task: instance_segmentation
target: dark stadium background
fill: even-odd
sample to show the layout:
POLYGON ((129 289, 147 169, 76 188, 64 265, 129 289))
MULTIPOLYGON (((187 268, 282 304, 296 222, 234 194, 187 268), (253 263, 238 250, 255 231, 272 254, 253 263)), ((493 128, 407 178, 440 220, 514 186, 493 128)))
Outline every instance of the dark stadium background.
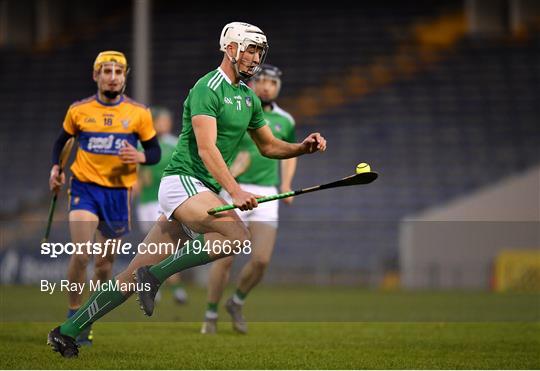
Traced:
MULTIPOLYGON (((254 292, 251 317, 259 320, 368 321, 539 321, 540 307, 540 205, 540 5, 533 0, 400 1, 372 1, 349 5, 337 1, 320 5, 292 2, 231 3, 215 5, 169 1, 70 1, 38 0, 25 2, 2 0, 0 6, 0 131, 2 199, 0 205, 0 316, 3 321, 57 321, 64 317, 65 298, 40 296, 35 285, 41 279, 64 279, 67 259, 52 259, 39 255, 39 243, 44 231, 50 198, 48 183, 52 147, 69 104, 96 92, 91 76, 92 63, 99 51, 111 49, 125 52, 131 67, 126 94, 146 104, 165 106, 175 114, 175 133, 180 133, 182 103, 194 82, 221 62, 217 39, 224 24, 236 20, 258 25, 268 36, 270 47, 267 61, 283 69, 283 88, 278 103, 296 118, 298 138, 317 130, 329 140, 327 153, 300 158, 294 188, 300 188, 328 182, 352 174, 357 163, 368 162, 381 176, 372 185, 324 191, 298 197, 290 208, 282 204, 276 251, 258 296, 254 292), (24 310, 35 305, 49 308, 36 315, 24 310), (287 298, 281 312, 278 298, 287 298), (296 309, 287 312, 287 302, 296 309)), ((61 194, 50 240, 68 240, 66 192, 61 194)), ((202 302, 205 268, 197 268, 185 275, 195 303, 202 302)), ((200 320, 202 305, 176 317, 167 315, 160 320, 200 320)), ((143 238, 137 228, 125 239, 137 243, 143 238)), ((124 267, 130 257, 119 258, 114 271, 124 267)), ((539 366, 537 362, 511 365, 539 366)))

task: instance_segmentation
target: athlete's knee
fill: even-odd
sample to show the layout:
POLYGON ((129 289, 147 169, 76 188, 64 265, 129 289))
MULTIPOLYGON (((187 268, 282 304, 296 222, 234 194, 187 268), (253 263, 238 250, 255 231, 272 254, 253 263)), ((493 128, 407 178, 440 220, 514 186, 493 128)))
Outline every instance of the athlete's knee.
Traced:
POLYGON ((246 227, 242 225, 242 227, 238 228, 235 229, 235 230, 229 238, 236 244, 240 243, 243 246, 245 242, 251 239, 251 235, 249 231, 246 227))
POLYGON ((270 258, 268 257, 253 257, 251 263, 254 269, 260 272, 264 272, 268 266, 270 262, 270 258))
POLYGON ((90 256, 87 254, 76 254, 72 255, 71 260, 72 264, 78 269, 85 269, 88 265, 90 260, 90 256))
POLYGON ((232 266, 232 264, 234 260, 233 256, 230 255, 218 260, 214 263, 218 269, 224 272, 228 273, 230 270, 232 266))
POLYGON ((102 260, 96 261, 95 268, 95 275, 101 279, 106 279, 111 275, 112 269, 112 265, 113 265, 111 261, 104 259, 100 259, 102 260))

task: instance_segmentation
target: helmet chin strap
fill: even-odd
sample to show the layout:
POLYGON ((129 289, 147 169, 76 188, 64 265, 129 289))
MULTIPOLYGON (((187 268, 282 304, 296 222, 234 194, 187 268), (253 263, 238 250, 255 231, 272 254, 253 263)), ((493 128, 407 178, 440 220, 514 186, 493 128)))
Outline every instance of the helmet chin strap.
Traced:
POLYGON ((236 78, 239 79, 240 77, 240 73, 238 65, 238 59, 240 52, 240 48, 238 48, 236 57, 231 57, 226 50, 225 54, 231 63, 232 63, 233 69, 235 73, 236 78))

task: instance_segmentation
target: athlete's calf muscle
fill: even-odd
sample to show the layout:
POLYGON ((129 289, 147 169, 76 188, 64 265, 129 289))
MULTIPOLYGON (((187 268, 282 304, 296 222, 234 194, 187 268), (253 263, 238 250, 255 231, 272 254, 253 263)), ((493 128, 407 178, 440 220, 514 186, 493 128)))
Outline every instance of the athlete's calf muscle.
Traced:
MULTIPOLYGON (((163 243, 172 244, 175 246, 182 246, 184 242, 189 240, 189 239, 178 222, 174 221, 167 221, 165 217, 161 216, 151 229, 143 241, 144 244, 157 243, 155 244, 163 243), (179 239, 181 243, 177 243, 179 239)), ((163 250, 150 253, 147 251, 143 253, 138 253, 130 263, 127 268, 115 278, 122 283, 127 283, 134 282, 133 276, 133 272, 140 267, 148 265, 154 265, 160 262, 175 252, 163 250)))

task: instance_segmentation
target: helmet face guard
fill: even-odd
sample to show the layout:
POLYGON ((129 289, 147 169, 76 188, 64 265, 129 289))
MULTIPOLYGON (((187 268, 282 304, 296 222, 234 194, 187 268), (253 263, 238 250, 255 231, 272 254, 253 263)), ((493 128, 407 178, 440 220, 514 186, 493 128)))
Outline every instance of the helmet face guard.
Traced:
POLYGON ((251 67, 247 72, 239 71, 238 62, 241 52, 244 52, 251 46, 261 50, 259 65, 264 63, 268 50, 268 45, 266 36, 261 29, 248 23, 237 22, 233 22, 228 24, 223 28, 220 39, 220 50, 226 53, 233 64, 237 75, 238 76, 243 79, 248 79, 252 77, 260 71, 258 65, 251 67), (238 47, 235 58, 228 55, 226 49, 231 43, 236 43, 238 47))
POLYGON ((262 44, 258 44, 250 40, 246 39, 241 43, 244 45, 243 51, 241 46, 238 48, 237 53, 235 60, 237 62, 240 56, 240 52, 244 52, 250 47, 256 48, 256 52, 260 52, 259 64, 250 66, 249 70, 244 72, 239 70, 237 63, 234 64, 238 70, 238 73, 242 79, 249 79, 260 73, 261 69, 261 65, 264 64, 268 51, 268 46, 266 43, 262 44))
POLYGON ((127 81, 127 76, 129 72, 129 67, 127 61, 127 59, 123 53, 116 51, 104 51, 99 53, 94 62, 93 69, 94 73, 98 73, 105 64, 113 64, 113 79, 114 77, 114 66, 117 65, 121 66, 124 70, 124 72, 126 79, 122 88, 119 92, 115 92, 107 91, 103 92, 104 95, 111 99, 115 98, 119 95, 124 93, 126 87, 127 81))

